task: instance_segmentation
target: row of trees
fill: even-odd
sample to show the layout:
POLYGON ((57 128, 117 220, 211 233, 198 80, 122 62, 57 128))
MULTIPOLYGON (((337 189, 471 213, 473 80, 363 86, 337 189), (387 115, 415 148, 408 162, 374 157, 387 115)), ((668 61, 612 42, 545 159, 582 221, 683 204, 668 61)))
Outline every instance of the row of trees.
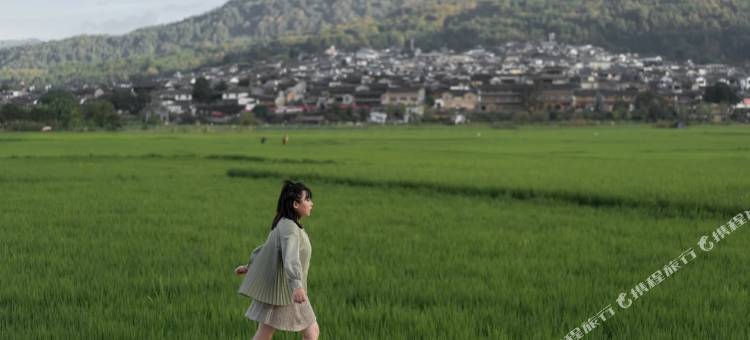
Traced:
POLYGON ((545 110, 538 107, 527 111, 504 114, 474 114, 475 120, 484 121, 510 120, 517 122, 531 122, 585 120, 604 120, 648 122, 662 122, 711 121, 716 113, 736 121, 747 122, 749 117, 746 112, 734 111, 733 107, 739 102, 740 98, 729 86, 723 83, 718 83, 705 89, 702 102, 675 103, 671 100, 650 91, 642 92, 637 95, 632 103, 623 101, 615 103, 610 110, 605 110, 603 103, 596 103, 590 110, 545 110))
POLYGON ((38 130, 45 126, 49 126, 58 129, 64 129, 73 130, 85 128, 93 128, 116 129, 122 125, 121 117, 117 112, 114 105, 109 100, 103 99, 90 100, 81 105, 75 95, 67 91, 61 90, 52 90, 40 98, 37 105, 29 106, 14 104, 8 104, 0 107, 0 126, 9 130, 38 130))
MULTIPOLYGON (((38 130, 43 126, 72 130, 87 128, 117 129, 123 125, 123 116, 117 112, 131 113, 127 117, 140 117, 141 122, 150 118, 155 123, 154 107, 149 106, 151 93, 119 89, 99 98, 86 101, 81 105, 75 95, 65 90, 51 90, 40 98, 37 105, 8 104, 0 107, 0 127, 9 130, 38 130)), ((638 94, 633 103, 617 102, 612 109, 605 109, 603 103, 597 102, 591 110, 580 111, 570 110, 548 110, 539 105, 533 105, 533 91, 526 97, 528 111, 510 113, 470 113, 470 117, 480 121, 510 120, 522 122, 559 121, 580 119, 597 120, 629 120, 647 122, 683 120, 707 120, 716 108, 709 104, 721 104, 725 111, 741 99, 731 87, 723 83, 718 83, 706 88, 704 94, 704 103, 694 103, 684 106, 676 105, 662 96, 647 91, 638 94)), ((210 102, 218 97, 226 84, 219 83, 213 87, 204 78, 198 78, 193 90, 194 97, 203 107, 196 116, 185 114, 172 117, 171 121, 187 124, 212 122, 209 113, 216 110, 230 113, 241 112, 229 124, 255 125, 261 123, 283 123, 291 121, 298 115, 278 115, 271 113, 267 107, 259 105, 251 112, 242 112, 240 107, 224 108, 210 102)), ((321 115, 329 122, 359 122, 368 120, 369 111, 362 109, 344 109, 333 107, 323 112, 311 113, 315 115, 321 115)), ((428 108, 425 116, 415 117, 430 122, 446 121, 451 114, 428 108)), ((389 106, 384 109, 391 119, 400 120, 406 116, 406 108, 402 106, 389 106)), ((428 106, 434 99, 428 95, 428 106)), ((744 121, 747 117, 734 118, 744 121)))

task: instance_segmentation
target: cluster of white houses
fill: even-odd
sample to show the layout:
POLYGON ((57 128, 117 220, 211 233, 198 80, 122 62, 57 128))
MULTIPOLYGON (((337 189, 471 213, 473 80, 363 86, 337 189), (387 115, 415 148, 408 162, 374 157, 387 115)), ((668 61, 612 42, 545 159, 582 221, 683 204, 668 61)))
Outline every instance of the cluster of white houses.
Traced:
MULTIPOLYGON (((127 88, 150 91, 153 104, 147 108, 165 120, 178 119, 182 116, 209 115, 218 121, 261 105, 271 114, 308 116, 332 110, 348 110, 371 113, 371 118, 379 121, 390 112, 399 111, 401 116, 422 115, 428 110, 434 113, 463 113, 467 112, 508 113, 533 110, 566 111, 611 111, 619 103, 632 104, 639 92, 650 91, 664 97, 671 103, 688 110, 701 102, 705 87, 720 82, 728 84, 742 96, 750 90, 750 74, 743 68, 720 64, 698 65, 691 62, 669 63, 658 57, 642 57, 636 54, 615 54, 593 46, 575 46, 557 43, 552 36, 547 42, 507 43, 491 50, 480 48, 460 53, 445 51, 424 53, 418 50, 383 50, 361 49, 355 52, 339 52, 334 47, 319 55, 302 55, 295 60, 236 64, 202 69, 134 83, 117 83, 105 87, 85 85, 76 89, 83 100, 101 95, 109 88, 127 88), (193 97, 194 83, 201 77, 207 79, 217 90, 216 100, 198 103, 193 97)), ((3 94, 5 101, 23 96, 22 90, 3 94)), ((744 101, 737 106, 750 105, 750 101, 744 101)))

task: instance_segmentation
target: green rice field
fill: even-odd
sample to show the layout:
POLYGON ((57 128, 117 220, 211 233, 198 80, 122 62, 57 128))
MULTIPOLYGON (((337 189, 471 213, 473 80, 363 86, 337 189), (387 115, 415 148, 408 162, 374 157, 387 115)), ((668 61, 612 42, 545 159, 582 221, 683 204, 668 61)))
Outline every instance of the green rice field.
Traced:
MULTIPOLYGON (((283 178, 301 180, 313 190, 314 209, 310 218, 303 221, 313 247, 307 291, 324 339, 561 339, 609 304, 616 313, 583 336, 587 339, 750 339, 750 251, 750 223, 733 231, 710 251, 700 250, 696 242, 750 207, 750 126, 737 125, 662 129, 640 125, 496 128, 475 125, 456 127, 391 127, 231 130, 178 128, 114 133, 3 133, 0 141, 0 339, 251 339, 257 325, 243 316, 251 300, 236 293, 242 279, 232 274, 235 267, 246 262, 252 249, 266 240, 283 178), (615 300, 693 246, 698 256, 627 307, 622 309, 615 300), (289 133, 289 145, 280 143, 285 133, 289 133)), ((278 331, 273 339, 300 339, 300 334, 278 331)))

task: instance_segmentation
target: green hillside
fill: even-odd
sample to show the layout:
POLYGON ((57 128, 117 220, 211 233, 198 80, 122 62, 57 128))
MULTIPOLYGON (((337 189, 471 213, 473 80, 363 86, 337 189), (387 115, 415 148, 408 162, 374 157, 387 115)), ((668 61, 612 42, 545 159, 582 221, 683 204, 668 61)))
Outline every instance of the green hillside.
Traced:
POLYGON ((620 51, 632 51, 700 62, 727 62, 741 64, 747 62, 746 52, 750 47, 750 35, 741 33, 750 30, 750 3, 738 0, 645 1, 641 0, 575 0, 571 1, 527 0, 458 1, 450 0, 390 0, 374 3, 360 0, 234 0, 213 11, 172 24, 141 29, 122 36, 81 36, 43 44, 0 50, 0 79, 48 80, 63 81, 71 77, 99 79, 190 68, 231 59, 267 57, 269 53, 288 54, 295 51, 314 52, 334 44, 340 48, 365 46, 382 47, 402 44, 412 38, 424 49, 442 47, 465 48, 480 44, 488 46, 510 40, 540 39, 554 31, 562 42, 593 44, 620 51))

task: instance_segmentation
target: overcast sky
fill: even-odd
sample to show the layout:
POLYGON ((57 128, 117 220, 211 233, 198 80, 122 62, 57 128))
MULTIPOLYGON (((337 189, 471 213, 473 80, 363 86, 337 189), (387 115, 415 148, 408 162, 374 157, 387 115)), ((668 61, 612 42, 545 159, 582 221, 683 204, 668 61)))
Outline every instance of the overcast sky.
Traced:
POLYGON ((0 40, 10 40, 34 38, 44 40, 59 39, 81 34, 122 34, 141 27, 177 21, 195 15, 201 14, 224 4, 228 0, 34 0, 0 0, 0 40))

